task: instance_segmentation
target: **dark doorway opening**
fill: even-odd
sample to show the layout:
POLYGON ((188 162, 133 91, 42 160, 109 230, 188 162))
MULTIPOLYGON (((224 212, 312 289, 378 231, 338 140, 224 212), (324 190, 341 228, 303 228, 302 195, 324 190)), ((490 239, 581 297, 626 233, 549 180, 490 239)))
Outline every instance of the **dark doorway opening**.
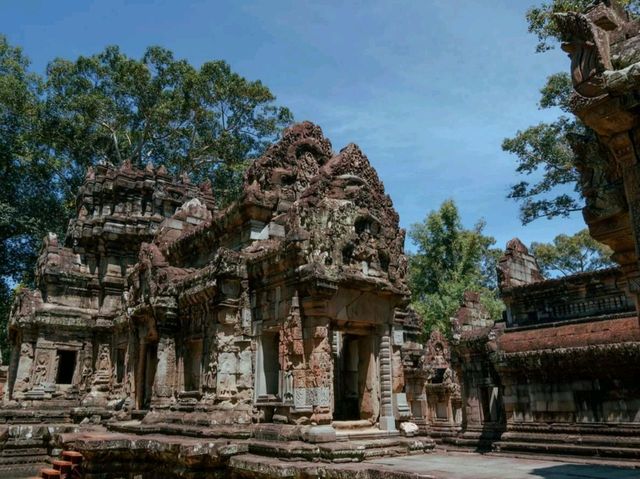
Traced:
POLYGON ((338 389, 340 398, 336 405, 336 420, 351 420, 360 419, 359 402, 359 365, 360 361, 358 337, 350 335, 344 335, 342 345, 339 368, 338 389))
POLYGON ((184 368, 184 387, 185 391, 196 391, 200 389, 200 384, 202 360, 203 343, 202 339, 186 341, 183 364, 184 368))
POLYGON ((73 379, 76 365, 76 352, 67 350, 58 350, 57 353, 58 365, 56 377, 56 384, 71 384, 73 379))
POLYGON ((279 334, 273 334, 265 333, 262 339, 264 373, 265 381, 265 392, 267 396, 271 396, 278 397, 279 393, 280 373, 279 348, 279 334))
POLYGON ((480 389, 480 398, 484 423, 496 423, 501 422, 503 417, 501 392, 499 387, 495 386, 482 386, 480 389))
POLYGON ((153 387, 157 365, 157 343, 146 344, 146 352, 144 372, 144 393, 142 399, 141 409, 148 409, 150 406, 153 393, 153 387))
POLYGON ((374 351, 373 335, 341 334, 338 349, 337 365, 334 386, 334 419, 338 421, 365 420, 375 423, 379 413, 377 378, 377 368, 374 351))
POLYGON ((125 349, 119 348, 116 354, 116 382, 120 384, 123 382, 125 369, 125 349))

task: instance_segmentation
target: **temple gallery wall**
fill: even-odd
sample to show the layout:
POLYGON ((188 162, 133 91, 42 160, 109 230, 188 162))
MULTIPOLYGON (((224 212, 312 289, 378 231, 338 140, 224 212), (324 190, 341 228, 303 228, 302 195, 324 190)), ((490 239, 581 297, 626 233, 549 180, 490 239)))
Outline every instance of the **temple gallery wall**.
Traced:
POLYGON ((210 186, 171 177, 162 166, 99 165, 89 170, 77 196, 76 211, 64 238, 49 234, 36 264, 36 288, 19 291, 11 313, 9 331, 12 348, 9 364, 0 369, 0 471, 27 470, 45 462, 62 446, 82 451, 89 477, 99 477, 112 463, 165 464, 168 469, 228 470, 234 463, 236 477, 260 477, 251 466, 254 456, 339 462, 433 450, 439 444, 468 449, 640 459, 640 324, 638 320, 640 203, 638 148, 638 25, 616 3, 596 2, 586 12, 561 14, 559 21, 572 63, 574 112, 596 133, 596 138, 575 140, 585 204, 584 217, 592 236, 610 246, 620 267, 560 278, 543 278, 535 258, 517 238, 507 244, 496 273, 506 310, 501 321, 492 320, 475 293, 469 291, 452 321, 452 334, 425 333, 422 318, 411 309, 403 231, 391 200, 364 153, 353 143, 336 152, 319 127, 307 121, 292 126, 246 171, 241 198, 226 209, 217 206, 210 186), (197 446, 184 438, 209 438, 197 446), (162 446, 177 441, 183 449, 162 446), (154 438, 140 447, 139 437, 154 438))

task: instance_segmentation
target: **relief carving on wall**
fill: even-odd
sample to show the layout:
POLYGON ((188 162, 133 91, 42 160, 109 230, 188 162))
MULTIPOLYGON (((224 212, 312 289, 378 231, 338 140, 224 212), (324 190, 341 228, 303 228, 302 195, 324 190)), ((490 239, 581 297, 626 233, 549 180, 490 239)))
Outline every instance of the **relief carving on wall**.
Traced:
POLYGON ((83 358, 83 364, 81 372, 80 384, 80 388, 86 391, 90 390, 93 378, 93 368, 91 367, 92 363, 91 357, 87 356, 83 358))
POLYGON ((39 386, 46 382, 49 365, 49 356, 46 352, 42 352, 38 354, 34 370, 32 383, 34 387, 39 386))
POLYGON ((110 354, 109 346, 105 345, 102 345, 96 361, 96 369, 93 384, 98 385, 107 385, 111 384, 112 380, 113 371, 110 354))
POLYGON ((216 388, 217 371, 218 367, 217 363, 214 358, 214 355, 211 355, 211 359, 208 365, 206 373, 205 371, 204 383, 205 387, 215 394, 216 388))

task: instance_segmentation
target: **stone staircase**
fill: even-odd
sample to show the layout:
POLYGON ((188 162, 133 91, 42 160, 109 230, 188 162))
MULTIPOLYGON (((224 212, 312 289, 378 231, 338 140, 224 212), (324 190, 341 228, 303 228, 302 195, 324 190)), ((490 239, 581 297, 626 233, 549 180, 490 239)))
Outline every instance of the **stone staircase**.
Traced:
POLYGON ((319 460, 325 462, 359 462, 374 458, 399 456, 417 453, 429 452, 435 448, 433 441, 424 437, 407 438, 403 437, 366 439, 313 444, 300 441, 277 441, 253 440, 248 443, 248 452, 253 455, 290 460, 303 460, 310 461, 319 460))
POLYGON ((77 432, 80 426, 68 423, 56 424, 45 424, 33 422, 25 424, 12 424, 0 425, 0 477, 29 476, 36 472, 44 465, 49 464, 51 447, 50 442, 51 437, 60 432, 77 432))
POLYGON ((603 458, 631 460, 640 460, 640 436, 623 434, 623 431, 612 431, 608 433, 595 433, 587 434, 568 431, 563 434, 526 431, 506 431, 499 440, 494 442, 492 450, 502 452, 557 454, 568 456, 583 456, 603 458))
POLYGON ((455 437, 447 437, 436 441, 441 442, 444 449, 483 452, 492 452, 516 454, 529 454, 549 456, 558 455, 568 457, 585 457, 629 461, 640 461, 640 435, 636 425, 583 425, 537 424, 528 425, 509 426, 506 431, 496 430, 469 429, 455 437))
POLYGON ((39 477, 38 475, 28 479, 80 479, 82 476, 82 469, 83 455, 75 451, 62 451, 60 458, 51 460, 51 467, 41 468, 39 477))

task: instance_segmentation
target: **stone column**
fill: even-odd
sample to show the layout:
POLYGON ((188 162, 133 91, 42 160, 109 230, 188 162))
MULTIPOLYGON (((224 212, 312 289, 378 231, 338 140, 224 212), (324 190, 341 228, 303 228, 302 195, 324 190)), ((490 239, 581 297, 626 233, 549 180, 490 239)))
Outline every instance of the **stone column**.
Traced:
POLYGON ((154 382, 153 390, 152 405, 157 408, 164 408, 169 407, 173 397, 174 387, 177 372, 176 363, 175 338, 172 336, 161 336, 158 342, 157 353, 157 367, 154 382))
POLYGON ((145 379, 146 363, 146 344, 144 340, 140 339, 137 345, 137 360, 135 364, 135 391, 134 389, 135 404, 137 409, 143 409, 144 407, 145 384, 146 378, 145 379))
POLYGON ((308 369, 306 373, 306 387, 297 389, 294 393, 299 398, 293 398, 307 407, 311 408, 312 412, 310 419, 312 425, 306 433, 305 437, 307 441, 316 443, 334 441, 336 436, 335 429, 331 426, 333 418, 332 406, 333 370, 334 365, 331 350, 330 318, 319 316, 305 318, 304 336, 305 348, 308 353, 308 369))
POLYGON ((380 383, 381 405, 379 425, 381 430, 392 431, 396 431, 392 399, 391 352, 391 342, 389 330, 389 326, 385 324, 380 337, 379 362, 380 360, 380 383))

